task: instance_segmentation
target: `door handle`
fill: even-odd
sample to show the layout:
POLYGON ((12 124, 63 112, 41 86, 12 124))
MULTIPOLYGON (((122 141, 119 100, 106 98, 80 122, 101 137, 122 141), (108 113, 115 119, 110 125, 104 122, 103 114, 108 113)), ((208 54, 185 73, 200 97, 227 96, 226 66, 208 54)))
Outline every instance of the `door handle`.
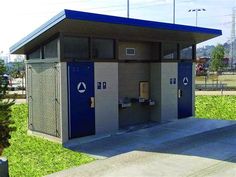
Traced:
POLYGON ((95 108, 95 101, 94 97, 90 97, 90 106, 91 108, 95 108))
POLYGON ((181 98, 182 96, 182 90, 180 89, 178 89, 178 98, 181 98))

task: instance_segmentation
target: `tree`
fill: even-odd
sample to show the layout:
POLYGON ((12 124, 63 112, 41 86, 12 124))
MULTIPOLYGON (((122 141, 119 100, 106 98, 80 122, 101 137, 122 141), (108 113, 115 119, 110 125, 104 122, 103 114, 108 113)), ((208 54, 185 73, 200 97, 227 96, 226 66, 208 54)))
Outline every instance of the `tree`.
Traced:
POLYGON ((4 149, 10 146, 9 140, 11 137, 10 133, 13 131, 17 128, 13 127, 14 122, 11 118, 11 106, 15 104, 15 101, 6 100, 5 97, 7 87, 8 83, 6 78, 4 76, 6 69, 3 61, 0 61, 0 156, 1 156, 4 149))
POLYGON ((9 62, 6 67, 7 67, 7 71, 6 72, 10 75, 12 76, 10 77, 17 78, 21 78, 24 76, 21 74, 25 72, 25 66, 24 61, 16 61, 14 62, 9 62))
POLYGON ((224 60, 225 49, 224 49, 223 45, 219 44, 213 49, 213 50, 211 54, 211 57, 210 70, 213 71, 217 72, 218 75, 220 71, 223 71, 221 70, 225 67, 224 60))

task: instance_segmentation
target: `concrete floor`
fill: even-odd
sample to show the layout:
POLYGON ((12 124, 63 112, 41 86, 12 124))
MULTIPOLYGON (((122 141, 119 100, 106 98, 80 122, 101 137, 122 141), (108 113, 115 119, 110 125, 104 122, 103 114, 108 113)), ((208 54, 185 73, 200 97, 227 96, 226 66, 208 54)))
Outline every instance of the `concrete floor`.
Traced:
POLYGON ((208 177, 219 176, 236 177, 236 122, 230 121, 207 120, 190 118, 186 119, 128 133, 112 136, 75 146, 75 142, 66 145, 80 152, 85 152, 93 156, 104 159, 87 164, 50 175, 48 177, 75 177, 79 176, 84 177, 131 177, 135 176, 140 177, 186 177, 208 177))

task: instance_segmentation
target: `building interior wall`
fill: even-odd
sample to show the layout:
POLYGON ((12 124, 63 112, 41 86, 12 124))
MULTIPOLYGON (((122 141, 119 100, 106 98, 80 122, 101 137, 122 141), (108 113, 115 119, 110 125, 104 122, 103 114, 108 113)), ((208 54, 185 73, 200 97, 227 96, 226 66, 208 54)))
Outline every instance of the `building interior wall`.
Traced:
POLYGON ((119 52, 118 56, 120 61, 127 61, 124 63, 119 63, 119 102, 127 101, 131 102, 131 106, 126 108, 119 108, 119 122, 120 128, 132 125, 144 123, 151 121, 155 121, 159 122, 161 117, 160 110, 161 91, 160 64, 158 63, 146 63, 143 61, 160 60, 160 43, 142 42, 119 41, 119 52), (138 100, 140 96, 140 82, 145 81, 149 83, 149 99, 151 99, 160 105, 155 104, 151 106, 146 104, 140 103, 138 100), (126 55, 126 48, 132 48, 136 51, 134 55, 126 55))
POLYGON ((157 122, 161 122, 161 101, 162 97, 161 92, 162 85, 161 84, 161 63, 150 63, 150 91, 151 89, 150 94, 151 98, 155 101, 155 105, 151 107, 150 115, 150 119, 153 121, 157 122))
POLYGON ((132 103, 131 107, 128 107, 124 109, 120 108, 119 111, 119 124, 120 128, 136 124, 144 123, 150 120, 150 108, 145 105, 143 105, 132 100, 138 99, 139 97, 139 85, 141 81, 146 81, 150 82, 150 71, 149 66, 151 66, 147 63, 119 63, 119 67, 118 71, 119 75, 119 102, 123 102, 127 100, 132 103))
POLYGON ((131 106, 123 109, 119 108, 119 124, 121 128, 127 126, 132 125, 139 124, 151 121, 160 122, 165 122, 177 119, 178 115, 178 111, 177 82, 177 63, 119 63, 119 101, 122 100, 127 99, 131 102, 131 106), (139 83, 142 81, 148 81, 150 85, 149 92, 150 97, 148 98, 154 100, 155 104, 151 106, 142 104, 138 102, 133 102, 131 101, 139 98, 139 83))

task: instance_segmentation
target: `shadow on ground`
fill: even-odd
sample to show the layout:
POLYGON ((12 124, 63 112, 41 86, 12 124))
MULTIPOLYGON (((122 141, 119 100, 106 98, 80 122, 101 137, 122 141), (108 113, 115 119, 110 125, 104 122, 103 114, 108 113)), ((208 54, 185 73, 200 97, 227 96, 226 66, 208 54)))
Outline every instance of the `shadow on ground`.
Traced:
POLYGON ((138 151, 160 153, 181 155, 194 156, 236 163, 236 121, 229 121, 211 120, 190 118, 190 119, 181 120, 162 125, 158 125, 151 127, 123 134, 115 135, 85 143, 80 144, 75 142, 66 144, 65 146, 75 151, 86 153, 96 158, 101 159, 115 156, 133 151, 138 151))

